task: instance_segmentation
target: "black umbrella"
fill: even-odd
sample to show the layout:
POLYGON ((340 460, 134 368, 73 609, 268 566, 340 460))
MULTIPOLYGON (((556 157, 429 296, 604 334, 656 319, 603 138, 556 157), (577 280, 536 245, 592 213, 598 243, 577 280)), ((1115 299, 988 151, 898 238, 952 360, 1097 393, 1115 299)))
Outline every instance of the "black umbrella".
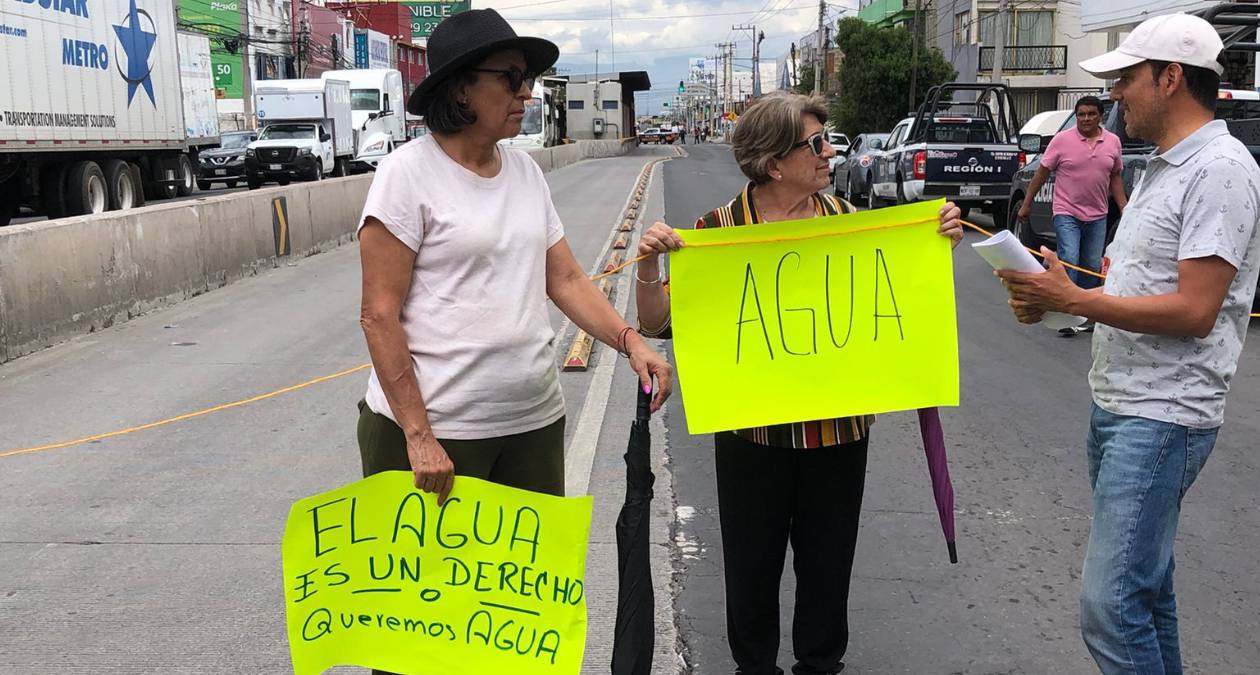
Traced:
POLYGON ((631 429, 627 450, 624 456, 627 468, 625 499, 616 524, 619 577, 618 598, 611 668, 612 675, 650 675, 654 649, 654 599, 649 553, 650 504, 653 494, 654 475, 650 465, 650 434, 649 427, 651 395, 639 388, 636 417, 631 429))

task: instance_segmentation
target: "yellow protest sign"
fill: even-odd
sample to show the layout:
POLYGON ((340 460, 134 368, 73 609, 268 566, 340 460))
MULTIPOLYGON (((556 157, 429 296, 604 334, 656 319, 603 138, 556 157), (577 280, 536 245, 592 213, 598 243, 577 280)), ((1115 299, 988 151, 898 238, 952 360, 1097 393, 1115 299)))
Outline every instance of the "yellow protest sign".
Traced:
POLYGON ((332 491, 297 501, 290 510, 282 545, 287 631, 295 674, 317 674, 334 665, 355 665, 414 675, 555 674, 576 675, 580 670, 585 644, 586 622, 584 572, 592 504, 591 497, 560 498, 507 487, 468 477, 456 477, 454 491, 441 509, 434 496, 416 490, 409 472, 383 472, 332 491))
POLYGON ((937 233, 940 200, 839 216, 714 229, 678 231, 686 246, 671 256, 671 299, 674 345, 688 429, 692 434, 959 403, 957 331, 950 242, 937 233))

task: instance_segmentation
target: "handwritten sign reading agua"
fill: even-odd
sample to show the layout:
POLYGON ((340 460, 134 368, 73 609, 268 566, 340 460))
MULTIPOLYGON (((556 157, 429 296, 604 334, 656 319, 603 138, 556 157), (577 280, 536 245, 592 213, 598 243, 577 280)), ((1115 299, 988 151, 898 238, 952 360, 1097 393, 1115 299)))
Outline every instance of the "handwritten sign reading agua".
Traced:
POLYGON ((319 673, 334 665, 356 665, 401 673, 447 675, 499 673, 575 675, 580 670, 585 643, 586 610, 583 578, 592 505, 591 497, 561 498, 506 487, 467 477, 456 477, 454 492, 440 509, 434 496, 414 489, 412 474, 393 470, 294 503, 286 525, 282 548, 288 636, 296 675, 319 673))
POLYGON ((675 350, 688 428, 694 434, 774 424, 958 404, 959 391, 957 335, 951 249, 948 239, 937 234, 941 200, 840 216, 726 228, 679 231, 687 246, 671 256, 671 299, 675 350))

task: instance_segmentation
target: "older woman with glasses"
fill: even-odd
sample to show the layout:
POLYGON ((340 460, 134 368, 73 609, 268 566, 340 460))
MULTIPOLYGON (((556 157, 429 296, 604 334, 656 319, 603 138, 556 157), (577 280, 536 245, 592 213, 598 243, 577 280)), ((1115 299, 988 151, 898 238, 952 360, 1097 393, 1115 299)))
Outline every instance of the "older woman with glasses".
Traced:
MULTIPOLYGON (((847 602, 864 486, 870 428, 872 416, 808 421, 719 433, 714 436, 717 487, 725 573, 728 641, 739 675, 770 675, 784 672, 776 665, 779 642, 779 588, 788 542, 792 545, 797 584, 792 633, 796 675, 839 673, 848 642, 847 602)), ((702 216, 695 228, 735 226, 819 217, 856 211, 852 205, 820 191, 828 185, 829 159, 836 154, 823 133, 828 114, 821 98, 775 92, 750 106, 733 132, 733 156, 750 182, 731 202, 702 216)), ((670 336, 669 295, 663 287, 659 256, 684 245, 676 232, 665 223, 656 223, 640 238, 639 253, 647 256, 638 266, 637 306, 641 332, 652 337, 670 336)), ((960 210, 951 203, 941 209, 939 233, 957 244, 962 238, 960 210)), ((836 387, 845 386, 843 373, 818 373, 835 379, 836 387)))
POLYGON ((369 191, 359 230, 363 282, 361 320, 373 367, 357 425, 364 475, 392 469, 414 472, 416 487, 446 500, 456 475, 473 476, 506 485, 556 495, 564 493, 564 401, 560 390, 547 299, 587 332, 626 355, 646 391, 658 383, 652 409, 658 409, 672 389, 672 367, 625 323, 583 272, 570 249, 541 170, 526 153, 500 146, 498 141, 518 135, 536 75, 555 64, 559 49, 544 39, 519 37, 494 10, 465 11, 441 22, 428 41, 429 75, 410 97, 407 111, 424 117, 431 133, 392 152, 381 164, 369 191))

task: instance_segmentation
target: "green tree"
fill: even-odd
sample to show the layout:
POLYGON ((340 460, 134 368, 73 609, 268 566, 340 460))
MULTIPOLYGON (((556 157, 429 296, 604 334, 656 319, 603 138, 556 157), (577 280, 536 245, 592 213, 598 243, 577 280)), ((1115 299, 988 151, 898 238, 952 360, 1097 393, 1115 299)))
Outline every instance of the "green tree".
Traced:
MULTIPOLYGON (((906 93, 910 90, 913 45, 911 32, 904 28, 878 28, 854 16, 838 21, 836 43, 844 56, 839 72, 840 98, 832 105, 831 118, 836 127, 851 137, 859 133, 888 131, 911 110, 906 93)), ((938 49, 919 42, 914 106, 921 104, 929 88, 953 80, 958 73, 938 49)))

